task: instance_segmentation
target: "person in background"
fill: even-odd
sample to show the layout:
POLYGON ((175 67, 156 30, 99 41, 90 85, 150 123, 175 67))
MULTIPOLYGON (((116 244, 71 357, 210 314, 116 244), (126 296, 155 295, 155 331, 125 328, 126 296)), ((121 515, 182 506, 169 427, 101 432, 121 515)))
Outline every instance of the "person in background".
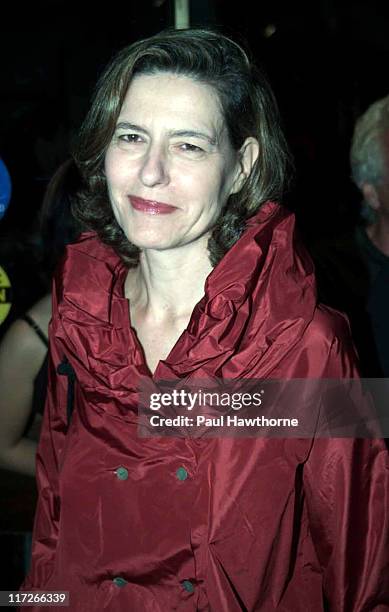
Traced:
POLYGON ((35 459, 37 444, 46 395, 47 377, 48 326, 51 318, 51 297, 50 288, 52 275, 56 264, 63 253, 65 245, 75 240, 79 232, 78 227, 71 213, 71 195, 79 186, 77 169, 72 161, 68 160, 60 166, 48 185, 40 213, 41 253, 40 262, 43 275, 46 279, 48 292, 25 313, 13 322, 2 339, 0 346, 0 468, 14 471, 31 476, 35 476, 35 459))
POLYGON ((361 375, 367 378, 389 377, 389 160, 389 95, 371 105, 356 123, 352 140, 350 155, 352 178, 364 199, 358 224, 353 222, 347 230, 339 231, 334 219, 332 236, 310 242, 309 248, 314 261, 318 286, 319 297, 322 302, 346 313, 350 321, 352 335, 358 353, 361 375))
POLYGON ((350 157, 353 180, 362 193, 368 224, 357 228, 356 233, 356 242, 367 271, 368 281, 365 303, 383 376, 389 379, 389 94, 387 96, 373 103, 357 121, 353 136, 350 157))
MULTIPOLYGON (((143 437, 138 427, 141 383, 152 388, 165 380, 179 388, 203 379, 215 382, 304 379, 359 379, 346 317, 317 303, 313 264, 296 235, 294 216, 279 204, 284 189, 288 155, 274 96, 266 79, 238 44, 215 31, 191 29, 163 32, 121 50, 102 75, 74 154, 84 182, 73 212, 92 231, 70 246, 55 274, 50 342, 49 388, 36 465, 39 496, 33 539, 32 565, 21 590, 68 591, 70 612, 246 611, 355 612, 389 610, 388 455, 382 440, 361 438, 280 437, 219 435, 201 438, 176 435, 143 437), (76 377, 74 394, 57 369, 66 361, 76 377), (72 418, 68 407, 73 395, 72 418)), ((303 398, 290 402, 292 413, 303 398)), ((313 410, 326 409, 317 400, 313 410)), ((44 611, 38 600, 32 609, 44 611)))

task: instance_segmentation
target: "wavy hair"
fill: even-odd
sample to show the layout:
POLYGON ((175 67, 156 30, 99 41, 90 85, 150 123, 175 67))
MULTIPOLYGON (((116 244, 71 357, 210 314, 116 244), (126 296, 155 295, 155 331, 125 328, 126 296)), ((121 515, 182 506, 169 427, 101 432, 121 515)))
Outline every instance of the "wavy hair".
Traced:
POLYGON ((74 152, 74 158, 83 177, 85 186, 73 206, 74 215, 82 224, 95 231, 101 240, 112 247, 129 266, 137 265, 139 258, 139 249, 130 243, 114 217, 108 194, 103 170, 105 153, 113 136, 117 120, 130 83, 134 76, 142 74, 149 75, 164 72, 186 76, 212 87, 218 96, 232 146, 238 152, 247 137, 256 137, 260 146, 259 156, 250 174, 239 192, 230 196, 210 236, 208 248, 212 265, 216 265, 228 249, 237 241, 245 227, 245 223, 266 200, 279 200, 282 196, 289 167, 291 163, 287 145, 280 123, 278 108, 272 91, 265 76, 250 60, 244 50, 236 43, 218 32, 202 29, 183 30, 167 30, 124 48, 107 67, 97 84, 90 109, 81 128, 74 152))

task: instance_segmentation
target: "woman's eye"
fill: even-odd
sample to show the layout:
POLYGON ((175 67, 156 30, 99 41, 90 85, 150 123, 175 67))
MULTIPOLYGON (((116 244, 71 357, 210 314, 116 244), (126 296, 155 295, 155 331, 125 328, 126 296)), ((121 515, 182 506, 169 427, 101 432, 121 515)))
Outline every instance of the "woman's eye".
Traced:
POLYGON ((183 143, 180 145, 180 149, 185 152, 194 153, 199 153, 197 154, 204 153, 204 150, 200 147, 190 143, 183 143))
POLYGON ((122 134, 118 136, 118 139, 123 142, 131 144, 136 144, 144 141, 140 135, 131 133, 132 134, 122 134))

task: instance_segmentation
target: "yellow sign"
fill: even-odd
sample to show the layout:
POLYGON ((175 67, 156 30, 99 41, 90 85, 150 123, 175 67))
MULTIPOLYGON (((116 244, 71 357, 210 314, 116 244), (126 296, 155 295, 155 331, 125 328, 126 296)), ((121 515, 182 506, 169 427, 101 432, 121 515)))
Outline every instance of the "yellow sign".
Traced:
POLYGON ((11 308, 10 294, 11 284, 7 274, 4 269, 0 265, 0 324, 2 324, 8 315, 11 308))

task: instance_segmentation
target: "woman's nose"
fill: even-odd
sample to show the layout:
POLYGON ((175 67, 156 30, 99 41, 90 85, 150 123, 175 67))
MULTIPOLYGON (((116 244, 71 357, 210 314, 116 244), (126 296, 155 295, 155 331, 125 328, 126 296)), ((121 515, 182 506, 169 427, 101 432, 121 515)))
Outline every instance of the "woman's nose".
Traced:
POLYGON ((150 187, 155 185, 166 184, 169 182, 169 175, 167 155, 166 151, 161 147, 155 147, 151 146, 145 155, 141 169, 141 180, 144 185, 150 187))

